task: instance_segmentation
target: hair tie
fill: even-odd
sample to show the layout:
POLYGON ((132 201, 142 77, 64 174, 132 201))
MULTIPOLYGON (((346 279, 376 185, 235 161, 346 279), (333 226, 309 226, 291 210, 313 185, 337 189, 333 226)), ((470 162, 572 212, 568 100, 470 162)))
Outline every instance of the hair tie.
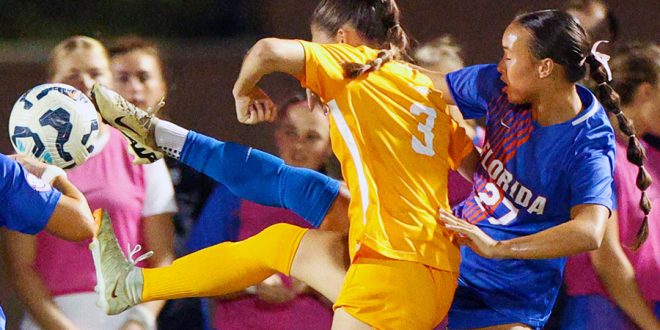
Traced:
POLYGON ((372 65, 372 67, 379 67, 382 63, 382 58, 378 57, 377 58, 373 60, 372 65))
POLYGON ((585 66, 584 65, 586 61, 589 56, 588 54, 587 56, 583 57, 581 61, 579 63, 579 67, 585 66))
MULTIPOLYGON (((606 54, 598 52, 597 50, 598 46, 602 43, 607 43, 610 41, 604 40, 600 40, 595 43, 592 47, 590 54, 597 61, 603 66, 607 74, 607 80, 605 83, 612 81, 612 75, 611 70, 608 63, 610 56, 606 54)), ((585 57, 585 59, 583 61, 587 59, 585 57)), ((604 83, 599 84, 600 85, 604 83)))
POLYGON ((623 115, 625 114, 621 111, 620 111, 614 115, 617 117, 617 118, 625 116, 623 115))

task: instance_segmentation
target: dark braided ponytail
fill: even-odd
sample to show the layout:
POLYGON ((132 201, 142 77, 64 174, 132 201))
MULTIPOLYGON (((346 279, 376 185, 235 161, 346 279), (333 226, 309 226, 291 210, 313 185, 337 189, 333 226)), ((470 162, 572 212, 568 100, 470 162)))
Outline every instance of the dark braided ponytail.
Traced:
POLYGON ((637 234, 637 239, 633 248, 637 249, 644 241, 648 235, 648 215, 651 210, 651 203, 645 191, 652 182, 650 175, 644 167, 645 151, 636 135, 632 124, 620 109, 620 98, 614 89, 609 85, 610 77, 606 69, 598 59, 595 50, 590 51, 590 42, 587 34, 581 25, 570 15, 565 12, 557 10, 542 10, 517 16, 515 21, 528 30, 532 36, 530 48, 535 57, 540 59, 549 58, 564 67, 568 81, 576 82, 582 79, 588 71, 591 77, 596 83, 596 96, 606 111, 616 117, 621 131, 628 137, 627 159, 639 167, 636 185, 642 192, 640 207, 645 215, 642 225, 637 234))
POLYGON ((345 78, 356 78, 368 72, 376 71, 389 61, 408 57, 407 52, 409 45, 408 36, 400 24, 400 12, 395 0, 322 0, 317 7, 312 17, 312 25, 323 29, 331 35, 335 35, 344 24, 351 24, 367 41, 380 49, 376 58, 364 64, 360 63, 343 63, 345 78))
MULTIPOLYGON (((635 43, 624 46, 612 61, 612 69, 617 78, 611 84, 622 93, 620 98, 622 105, 629 105, 633 100, 638 87, 644 83, 657 86, 660 79, 660 48, 657 44, 649 43, 635 43)), ((642 196, 640 202, 640 206, 645 215, 642 225, 638 233, 636 242, 633 248, 637 250, 648 234, 648 215, 652 208, 652 204, 645 191, 651 184, 652 180, 647 171, 643 166, 644 152, 635 133, 626 117, 622 115, 617 115, 620 121, 619 125, 622 132, 628 139, 628 161, 640 167, 636 181, 636 185, 642 190, 642 196)))
POLYGON ((638 249, 648 236, 648 216, 651 210, 652 205, 647 195, 646 190, 651 184, 652 180, 648 172, 644 167, 644 161, 646 157, 645 151, 636 135, 635 129, 631 122, 620 109, 621 103, 619 95, 609 84, 608 74, 603 66, 592 53, 586 57, 586 62, 589 66, 590 77, 597 83, 595 92, 599 100, 607 112, 616 117, 620 131, 628 138, 627 155, 628 161, 639 167, 636 183, 637 187, 642 191, 640 206, 645 215, 641 226, 638 231, 636 240, 632 248, 635 250, 638 249))

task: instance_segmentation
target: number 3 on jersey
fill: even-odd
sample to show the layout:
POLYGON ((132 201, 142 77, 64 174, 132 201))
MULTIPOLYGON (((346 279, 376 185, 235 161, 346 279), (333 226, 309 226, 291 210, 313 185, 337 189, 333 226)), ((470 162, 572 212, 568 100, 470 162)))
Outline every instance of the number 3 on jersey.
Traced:
POLYGON ((415 136, 412 137, 412 148, 416 153, 429 156, 434 156, 435 152, 433 146, 433 141, 434 137, 433 130, 437 114, 434 108, 425 106, 414 102, 410 109, 411 113, 417 116, 424 114, 427 116, 425 123, 419 123, 417 129, 424 134, 424 142, 422 142, 415 136))

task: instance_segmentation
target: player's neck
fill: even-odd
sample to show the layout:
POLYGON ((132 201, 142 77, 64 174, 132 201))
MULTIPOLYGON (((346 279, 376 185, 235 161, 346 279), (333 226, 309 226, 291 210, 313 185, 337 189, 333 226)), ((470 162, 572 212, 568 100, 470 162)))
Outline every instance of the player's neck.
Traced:
POLYGON ((542 126, 547 126, 565 122, 575 117, 582 109, 582 103, 574 84, 564 84, 555 88, 547 88, 539 96, 536 101, 532 103, 533 118, 542 126))

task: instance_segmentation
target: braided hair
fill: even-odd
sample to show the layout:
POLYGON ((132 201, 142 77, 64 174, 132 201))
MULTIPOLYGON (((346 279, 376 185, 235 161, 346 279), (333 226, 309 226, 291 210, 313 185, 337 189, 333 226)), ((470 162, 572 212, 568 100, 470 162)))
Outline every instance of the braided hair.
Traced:
POLYGON ((549 58, 561 65, 565 70, 567 79, 572 82, 576 82, 582 79, 588 71, 591 78, 597 85, 595 92, 596 96, 606 111, 616 117, 620 130, 628 137, 627 156, 628 161, 638 166, 639 170, 636 182, 637 187, 643 192, 639 205, 645 215, 642 225, 637 234, 637 238, 633 249, 638 249, 648 236, 648 216, 652 206, 645 191, 652 184, 652 179, 644 167, 645 151, 636 135, 635 130, 631 122, 620 109, 621 102, 618 94, 609 84, 610 76, 602 63, 591 49, 588 35, 579 23, 570 15, 565 12, 557 10, 543 10, 520 15, 514 19, 531 33, 532 37, 530 48, 533 55, 538 59, 549 58))
POLYGON ((345 24, 350 24, 367 40, 377 45, 380 50, 374 59, 364 64, 360 63, 343 63, 344 77, 353 79, 371 71, 376 71, 389 61, 403 58, 407 58, 407 52, 409 45, 408 36, 400 24, 400 12, 395 0, 321 0, 314 12, 312 18, 312 25, 322 28, 333 36, 345 24))
MULTIPOLYGON (((612 62, 613 72, 617 74, 617 78, 612 84, 620 92, 620 103, 626 105, 632 102, 635 93, 641 84, 646 83, 656 86, 660 78, 660 47, 656 44, 633 43, 624 47, 612 62)), ((645 157, 644 150, 641 146, 632 126, 620 110, 616 115, 619 120, 620 129, 628 139, 628 160, 639 167, 636 184, 642 191, 640 206, 645 215, 642 225, 638 233, 636 242, 633 248, 637 249, 648 235, 648 215, 652 207, 651 203, 645 191, 653 183, 643 164, 645 157)))

